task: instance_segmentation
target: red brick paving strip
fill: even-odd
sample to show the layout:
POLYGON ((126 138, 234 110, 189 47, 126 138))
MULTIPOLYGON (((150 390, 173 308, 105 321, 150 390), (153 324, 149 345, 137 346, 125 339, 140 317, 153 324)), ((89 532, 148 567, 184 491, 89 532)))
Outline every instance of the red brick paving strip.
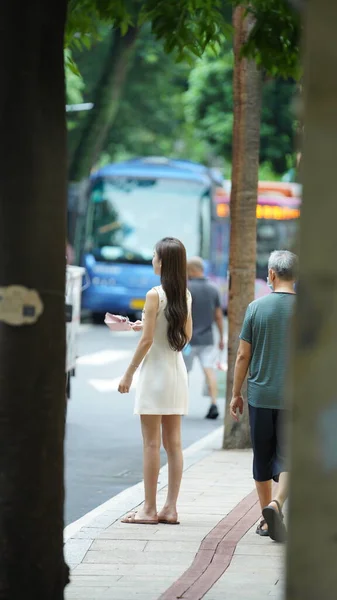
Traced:
POLYGON ((160 596, 159 600, 201 600, 228 568, 238 543, 259 518, 260 510, 256 492, 254 490, 246 497, 223 519, 217 524, 203 540, 192 564, 170 588, 160 596))

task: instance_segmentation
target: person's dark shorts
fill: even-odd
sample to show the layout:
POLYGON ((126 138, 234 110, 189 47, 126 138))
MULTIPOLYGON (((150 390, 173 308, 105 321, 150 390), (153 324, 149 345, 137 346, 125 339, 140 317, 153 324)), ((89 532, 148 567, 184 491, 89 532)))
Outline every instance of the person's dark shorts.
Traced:
POLYGON ((255 481, 261 482, 271 480, 278 481, 280 473, 286 471, 286 455, 285 430, 288 410, 260 408, 249 405, 249 414, 251 438, 254 456, 253 461, 253 476, 255 481))

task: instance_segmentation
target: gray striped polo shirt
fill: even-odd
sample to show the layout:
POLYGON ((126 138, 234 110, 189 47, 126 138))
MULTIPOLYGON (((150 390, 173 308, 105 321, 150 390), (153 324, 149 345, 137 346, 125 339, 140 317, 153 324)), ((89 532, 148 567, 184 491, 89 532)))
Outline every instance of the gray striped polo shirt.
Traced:
POLYGON ((279 292, 274 292, 253 302, 248 306, 241 332, 240 338, 252 345, 252 355, 249 368, 248 387, 248 403, 256 407, 276 409, 284 408, 285 402, 284 394, 289 354, 290 327, 296 296, 295 294, 279 292))

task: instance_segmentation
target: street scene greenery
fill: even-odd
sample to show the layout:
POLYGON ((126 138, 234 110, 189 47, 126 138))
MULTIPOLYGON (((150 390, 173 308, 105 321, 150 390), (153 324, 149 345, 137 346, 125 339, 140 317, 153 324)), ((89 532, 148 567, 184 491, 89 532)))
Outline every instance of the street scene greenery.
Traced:
MULTIPOLYGON (((133 157, 156 156, 191 160, 218 169, 231 184, 228 315, 227 407, 223 448, 242 449, 251 446, 247 415, 237 424, 229 420, 228 411, 239 332, 247 305, 255 298, 258 180, 295 181, 300 137, 304 129, 298 109, 304 98, 299 42, 304 21, 297 7, 303 3, 284 0, 173 0, 61 0, 52 8, 42 0, 20 7, 20 21, 11 0, 4 0, 0 12, 4 30, 1 42, 3 92, 1 106, 3 157, 0 190, 5 256, 0 268, 1 284, 20 283, 39 294, 43 311, 35 327, 3 327, 0 343, 2 358, 0 437, 3 441, 0 468, 3 475, 2 498, 4 517, 0 531, 3 548, 0 598, 9 600, 30 596, 36 600, 62 600, 70 574, 63 555, 64 455, 66 400, 65 356, 66 342, 64 317, 66 218, 69 190, 85 189, 90 174, 98 167, 133 157), (84 104, 86 109, 71 110, 71 106, 84 104)), ((305 424, 306 439, 311 439, 310 464, 295 438, 305 440, 297 419, 291 441, 298 474, 313 465, 315 491, 321 485, 327 492, 327 472, 335 470, 330 443, 318 466, 317 439, 330 438, 329 413, 335 395, 331 357, 335 355, 331 301, 334 296, 333 223, 328 214, 334 187, 334 164, 336 132, 334 110, 336 99, 328 83, 335 66, 323 38, 326 24, 333 41, 332 21, 337 16, 332 7, 329 21, 318 8, 318 0, 313 0, 307 28, 306 72, 314 73, 305 90, 309 136, 304 142, 308 155, 304 178, 308 182, 305 200, 307 205, 301 241, 303 260, 299 298, 292 382, 300 400, 299 413, 305 424), (326 420, 320 420, 315 394, 324 396, 326 420), (331 365, 320 390, 320 364, 331 365), (315 38, 315 21, 320 22, 320 45, 315 38), (328 77, 321 76, 326 60, 331 69, 328 77), (325 174, 323 184, 315 179, 316 170, 325 174), (313 250, 315 240, 323 243, 316 256, 313 250), (313 410, 308 417, 304 409, 306 399, 313 410), (320 90, 333 99, 325 105, 320 90), (309 376, 306 359, 312 357, 309 376), (322 143, 321 130, 330 143, 322 143)), ((305 528, 291 507, 290 519, 298 529, 290 550, 304 572, 310 563, 325 568, 313 548, 311 558, 305 565, 305 528)), ((311 488, 294 480, 294 505, 299 513, 311 488)), ((331 530, 327 527, 317 533, 331 550, 331 530)), ((310 519, 316 514, 309 498, 310 519)), ((294 582, 298 575, 290 568, 294 582)), ((317 593, 313 597, 332 598, 317 593)))
MULTIPOLYGON (((171 3, 171 8, 157 19, 158 6, 136 1, 125 7, 101 9, 92 3, 87 15, 95 14, 94 18, 87 17, 81 12, 78 2, 69 2, 66 42, 67 51, 66 58, 68 103, 73 93, 87 102, 94 102, 96 117, 86 114, 77 115, 75 132, 73 119, 69 119, 70 179, 77 175, 83 176, 88 165, 88 158, 82 174, 76 147, 81 144, 83 156, 92 156, 96 164, 137 155, 189 156, 191 160, 219 164, 229 178, 231 165, 233 113, 233 61, 231 13, 235 2, 213 3, 208 6, 207 18, 214 21, 209 31, 206 26, 206 3, 179 1, 171 3), (104 121, 104 134, 94 157, 91 152, 92 143, 88 137, 88 127, 96 131, 100 113, 104 121), (118 43, 122 46, 123 64, 118 63, 118 43), (110 104, 107 115, 107 98, 114 97, 113 111, 110 104), (130 52, 130 42, 124 35, 133 32, 130 52), (113 74, 116 69, 121 76, 115 81, 113 74), (122 35, 116 30, 116 25, 120 24, 122 35), (72 164, 77 159, 76 173, 72 164), (74 79, 74 72, 78 74, 78 80, 74 79), (204 32, 200 37, 199 26, 204 32), (124 50, 128 50, 127 61, 124 50), (180 13, 178 27, 176 20, 180 13)), ((291 9, 286 0, 273 0, 273 5, 258 0, 250 3, 240 3, 245 12, 253 18, 254 22, 241 54, 255 59, 264 74, 261 130, 260 173, 276 180, 294 165, 294 138, 296 131, 296 121, 292 110, 297 80, 300 72, 298 59, 300 24, 298 13, 291 9)))
MULTIPOLYGON (((257 179, 294 179, 296 159, 295 140, 298 126, 293 108, 300 74, 299 59, 300 15, 284 0, 274 0, 271 5, 262 0, 251 2, 204 3, 178 1, 169 6, 148 2, 132 2, 112 14, 95 5, 98 15, 94 27, 88 22, 82 23, 79 35, 73 22, 78 3, 69 6, 66 42, 67 52, 68 94, 80 92, 82 101, 94 104, 92 109, 68 121, 68 177, 70 182, 82 182, 94 168, 113 161, 136 156, 163 156, 189 159, 220 168, 225 177, 232 180, 229 274, 233 285, 228 304, 229 331, 227 395, 231 388, 238 334, 247 303, 254 298, 256 249, 257 179), (239 250, 244 244, 247 250, 244 254, 239 250), (74 72, 78 74, 79 81, 74 81, 74 72), (236 211, 244 211, 244 219, 236 211), (239 198, 245 193, 244 204, 239 198)), ((235 443, 242 446, 249 444, 248 421, 241 424, 242 434, 235 443)), ((229 432, 229 443, 234 443, 229 432)))
MULTIPOLYGON (((162 42, 156 42, 148 27, 144 27, 139 34, 130 62, 129 69, 117 107, 96 165, 137 156, 153 155, 157 156, 188 157, 192 160, 221 167, 226 177, 230 178, 232 154, 233 108, 233 53, 231 39, 223 39, 217 48, 207 48, 201 58, 194 58, 189 62, 175 62, 175 56, 166 54, 162 42)), ((279 179, 294 165, 296 124, 292 109, 298 85, 291 79, 265 77, 262 102, 260 168, 261 178, 279 179)), ((88 50, 72 52, 80 73, 76 76, 71 69, 67 69, 67 103, 94 102, 96 89, 100 82, 105 63, 111 65, 109 49, 114 32, 107 28, 102 28, 101 41, 97 42, 88 50)), ((90 115, 77 112, 75 119, 71 114, 68 121, 70 154, 75 151, 76 145, 81 139, 81 133, 90 115)), ((110 95, 113 90, 109 89, 105 92, 110 95)))

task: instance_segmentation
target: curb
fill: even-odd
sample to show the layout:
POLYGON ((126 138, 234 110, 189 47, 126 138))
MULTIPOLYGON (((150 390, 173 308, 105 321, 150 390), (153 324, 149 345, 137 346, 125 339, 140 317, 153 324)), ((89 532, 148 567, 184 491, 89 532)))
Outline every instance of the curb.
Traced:
MULTIPOLYGON (((143 480, 141 482, 123 491, 67 526, 64 530, 64 541, 66 548, 70 541, 87 542, 98 537, 101 532, 111 525, 117 520, 143 503, 144 499, 144 495, 143 480), (83 536, 79 533, 84 529, 83 536)), ((220 449, 223 435, 224 427, 222 426, 211 433, 205 436, 187 448, 183 451, 184 461, 184 472, 211 453, 215 450, 220 449)), ((160 469, 158 483, 158 491, 167 486, 168 480, 168 469, 166 464, 160 469)), ((78 560, 80 556, 76 556, 76 560, 70 560, 72 568, 80 563, 82 559, 78 560)))

